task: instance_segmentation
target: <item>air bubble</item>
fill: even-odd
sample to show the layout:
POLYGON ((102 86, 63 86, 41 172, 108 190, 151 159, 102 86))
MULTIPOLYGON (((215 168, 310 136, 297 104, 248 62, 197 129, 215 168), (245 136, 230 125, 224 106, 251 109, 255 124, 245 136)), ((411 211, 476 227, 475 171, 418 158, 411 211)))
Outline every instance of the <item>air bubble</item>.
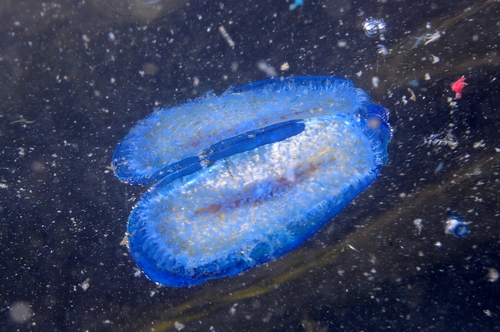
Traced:
POLYGON ((363 29, 368 37, 374 37, 380 34, 383 34, 386 30, 386 24, 383 19, 378 19, 371 17, 365 20, 362 24, 363 29))

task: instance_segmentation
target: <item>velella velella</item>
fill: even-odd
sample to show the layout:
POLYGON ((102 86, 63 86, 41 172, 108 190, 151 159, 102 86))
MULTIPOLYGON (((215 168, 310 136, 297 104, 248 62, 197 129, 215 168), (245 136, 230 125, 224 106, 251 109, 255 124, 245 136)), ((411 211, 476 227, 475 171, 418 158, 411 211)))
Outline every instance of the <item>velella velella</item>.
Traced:
POLYGON ((381 167, 387 160, 387 147, 391 134, 385 109, 372 103, 369 97, 350 82, 339 78, 318 76, 269 79, 230 89, 220 96, 207 96, 179 106, 158 110, 134 126, 115 151, 112 161, 117 177, 128 183, 146 183, 158 180, 143 196, 132 212, 128 222, 128 244, 132 257, 150 279, 165 285, 178 287, 198 284, 210 279, 234 275, 283 255, 299 246, 342 210, 375 179, 381 167))

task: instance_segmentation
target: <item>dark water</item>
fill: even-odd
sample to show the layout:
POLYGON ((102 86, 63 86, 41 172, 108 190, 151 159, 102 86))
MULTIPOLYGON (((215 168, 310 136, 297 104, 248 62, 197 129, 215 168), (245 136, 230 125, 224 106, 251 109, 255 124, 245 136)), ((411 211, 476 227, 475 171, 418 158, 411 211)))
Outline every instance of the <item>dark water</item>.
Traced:
POLYGON ((291 12, 287 1, 190 2, 97 0, 93 1, 1 1, 0 6, 0 141, 0 229, 2 260, 0 267, 0 329, 8 331, 179 331, 495 331, 500 327, 500 284, 496 276, 500 268, 500 162, 499 1, 308 1, 291 12), (371 94, 374 101, 390 110, 394 136, 389 147, 390 159, 377 181, 350 206, 304 246, 278 260, 235 277, 215 280, 190 288, 159 287, 138 273, 122 242, 129 213, 146 188, 120 183, 109 169, 111 153, 135 122, 160 106, 173 106, 212 90, 219 94, 229 87, 267 78, 266 67, 271 65, 278 76, 309 75, 330 75, 349 79, 371 94), (444 220, 449 209, 465 216, 472 233, 460 239, 444 233, 444 220), (366 37, 361 24, 368 17, 382 18, 388 26, 383 36, 366 37), (465 75, 467 84, 461 99, 455 99, 450 84, 465 75), (234 43, 233 48, 219 30, 222 25, 234 43), (386 46, 388 54, 378 53, 379 45, 386 46))

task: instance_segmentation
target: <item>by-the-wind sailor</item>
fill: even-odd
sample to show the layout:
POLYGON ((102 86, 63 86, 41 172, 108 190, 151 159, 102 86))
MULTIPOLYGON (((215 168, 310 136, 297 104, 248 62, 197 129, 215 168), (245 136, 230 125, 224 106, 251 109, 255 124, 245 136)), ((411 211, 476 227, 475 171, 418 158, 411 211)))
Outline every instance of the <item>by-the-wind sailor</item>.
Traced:
POLYGON ((347 81, 338 78, 313 76, 269 79, 232 89, 218 97, 208 97, 167 109, 158 110, 135 126, 117 148, 112 160, 117 177, 131 183, 142 183, 159 180, 142 198, 134 209, 128 221, 129 248, 133 258, 151 280, 170 286, 187 286, 201 283, 208 279, 234 275, 262 263, 277 258, 298 247, 344 208, 375 179, 381 166, 387 159, 387 145, 391 136, 385 108, 372 104, 367 95, 347 81))

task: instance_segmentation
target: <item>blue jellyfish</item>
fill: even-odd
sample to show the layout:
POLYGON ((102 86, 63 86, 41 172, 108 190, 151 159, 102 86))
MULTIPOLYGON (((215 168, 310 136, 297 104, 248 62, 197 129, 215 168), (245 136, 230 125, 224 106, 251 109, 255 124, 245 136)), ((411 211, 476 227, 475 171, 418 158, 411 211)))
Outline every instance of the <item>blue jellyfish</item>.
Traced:
POLYGON ((391 134, 385 109, 372 103, 367 94, 356 88, 349 81, 332 77, 312 76, 308 77, 273 78, 231 89, 220 96, 209 96, 174 107, 158 110, 134 126, 115 151, 112 160, 117 178, 130 183, 156 183, 145 193, 132 212, 128 222, 128 244, 132 257, 151 280, 166 285, 178 287, 199 284, 209 279, 232 276, 281 256, 298 247, 341 211, 376 178, 381 167, 387 160, 387 147, 391 134))

